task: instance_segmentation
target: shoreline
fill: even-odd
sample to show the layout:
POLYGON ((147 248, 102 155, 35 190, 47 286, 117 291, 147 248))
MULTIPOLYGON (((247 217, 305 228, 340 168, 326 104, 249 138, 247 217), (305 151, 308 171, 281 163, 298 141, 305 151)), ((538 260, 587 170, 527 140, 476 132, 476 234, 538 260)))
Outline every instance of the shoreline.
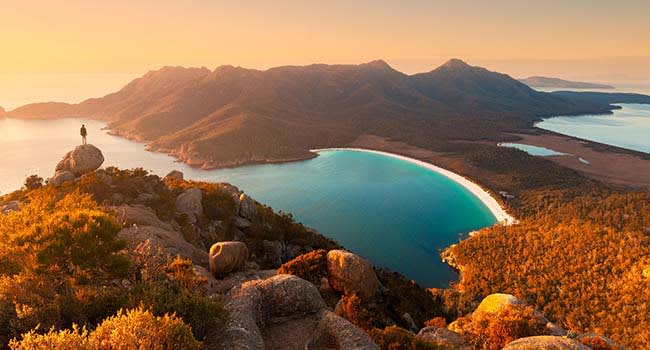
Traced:
POLYGON ((488 209, 497 220, 497 224, 510 225, 517 223, 517 220, 507 212, 491 194, 480 186, 469 179, 463 176, 453 172, 430 163, 398 154, 370 149, 360 148, 352 148, 338 147, 336 148, 310 149, 311 152, 318 153, 328 151, 349 151, 364 152, 378 154, 406 161, 425 168, 440 174, 448 178, 462 186, 480 200, 488 209))

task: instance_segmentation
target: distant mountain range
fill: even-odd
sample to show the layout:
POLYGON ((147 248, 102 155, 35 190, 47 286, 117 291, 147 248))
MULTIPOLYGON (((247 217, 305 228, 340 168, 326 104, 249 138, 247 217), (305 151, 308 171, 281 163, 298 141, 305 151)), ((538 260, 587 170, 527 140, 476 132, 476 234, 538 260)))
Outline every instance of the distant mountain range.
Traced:
POLYGON ((615 87, 610 85, 594 83, 584 82, 580 82, 564 80, 559 78, 555 78, 539 76, 534 76, 524 79, 520 79, 521 82, 531 87, 544 88, 552 88, 575 89, 615 89, 615 87))
POLYGON ((309 149, 347 145, 361 135, 372 134, 432 149, 448 149, 450 140, 499 140, 503 131, 515 131, 530 127, 538 117, 610 112, 612 102, 626 102, 626 95, 586 99, 539 92, 506 75, 471 66, 460 60, 454 59, 427 73, 407 75, 395 70, 382 60, 356 65, 334 65, 284 66, 263 71, 223 65, 212 71, 202 68, 165 67, 136 79, 117 92, 77 104, 53 103, 30 104, 8 112, 8 117, 43 118, 78 116, 105 120, 112 132, 135 140, 148 142, 150 149, 170 153, 191 164, 207 167, 233 166, 249 163, 281 161, 313 157, 309 149))

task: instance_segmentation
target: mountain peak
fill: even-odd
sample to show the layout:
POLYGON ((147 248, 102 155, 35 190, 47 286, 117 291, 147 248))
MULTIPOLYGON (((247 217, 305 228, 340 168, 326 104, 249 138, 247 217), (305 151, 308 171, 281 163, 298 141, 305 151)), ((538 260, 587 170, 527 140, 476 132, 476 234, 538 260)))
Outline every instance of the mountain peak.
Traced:
POLYGON ((472 66, 471 66, 462 60, 456 58, 452 58, 439 67, 440 68, 452 69, 456 70, 461 69, 465 69, 472 68, 472 66))
POLYGON ((392 68, 388 63, 381 59, 377 59, 379 60, 373 60, 362 65, 375 68, 385 69, 388 69, 392 70, 392 68))

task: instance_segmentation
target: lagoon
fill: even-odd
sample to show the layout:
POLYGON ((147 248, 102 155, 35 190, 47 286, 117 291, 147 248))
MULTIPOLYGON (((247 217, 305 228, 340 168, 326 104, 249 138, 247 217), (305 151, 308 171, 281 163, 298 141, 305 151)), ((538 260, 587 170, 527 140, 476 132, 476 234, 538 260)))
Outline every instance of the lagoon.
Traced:
POLYGON ((51 176, 58 160, 81 141, 77 131, 83 122, 89 130, 89 142, 102 149, 106 159, 104 166, 117 166, 123 168, 141 167, 162 176, 174 169, 184 172, 186 178, 195 180, 232 183, 259 201, 276 209, 292 213, 297 220, 334 239, 347 248, 371 260, 374 264, 397 271, 427 287, 444 287, 457 278, 455 272, 440 260, 439 250, 465 237, 467 233, 495 223, 495 217, 479 199, 465 188, 444 175, 404 160, 374 153, 340 150, 324 151, 316 158, 298 162, 244 166, 230 169, 200 170, 177 162, 168 155, 145 151, 144 145, 106 134, 102 129, 103 122, 76 119, 34 120, 0 119, 0 156, 5 164, 0 170, 0 190, 5 193, 19 188, 27 175, 37 174, 45 178, 51 176))
POLYGON ((518 143, 499 143, 498 146, 503 147, 511 148, 515 148, 523 151, 531 155, 538 156, 557 156, 568 155, 565 153, 559 152, 548 148, 518 143))

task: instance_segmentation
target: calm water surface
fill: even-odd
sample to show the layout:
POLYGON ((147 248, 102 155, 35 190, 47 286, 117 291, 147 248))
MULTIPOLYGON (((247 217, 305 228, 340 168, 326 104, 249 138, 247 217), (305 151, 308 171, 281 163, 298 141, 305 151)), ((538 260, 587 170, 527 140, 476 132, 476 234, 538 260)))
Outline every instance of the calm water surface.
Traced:
POLYGON ((106 159, 104 166, 114 165, 123 168, 142 167, 162 176, 174 169, 182 170, 188 179, 232 183, 262 202, 276 209, 293 213, 296 219, 334 239, 347 248, 368 258, 377 265, 391 268, 426 286, 435 287, 445 286, 456 277, 454 272, 440 260, 439 250, 457 241, 466 233, 495 223, 495 219, 489 211, 477 198, 462 187, 444 176, 405 161, 377 154, 349 151, 328 151, 314 159, 292 163, 250 166, 206 171, 189 167, 166 155, 144 151, 144 145, 103 133, 101 122, 70 119, 43 121, 0 119, 0 156, 4 163, 0 171, 0 191, 6 192, 19 188, 27 175, 34 174, 50 177, 59 158, 79 143, 78 130, 81 123, 85 123, 89 131, 89 142, 101 148, 106 159))
POLYGON ((567 135, 633 150, 650 153, 650 105, 644 104, 619 104, 622 108, 614 111, 612 115, 589 115, 574 117, 561 116, 546 119, 536 124, 536 127, 567 135))
POLYGON ((565 153, 559 152, 548 148, 518 143, 499 143, 499 146, 503 147, 514 148, 519 149, 526 152, 531 155, 538 156, 553 156, 568 155, 565 153))

